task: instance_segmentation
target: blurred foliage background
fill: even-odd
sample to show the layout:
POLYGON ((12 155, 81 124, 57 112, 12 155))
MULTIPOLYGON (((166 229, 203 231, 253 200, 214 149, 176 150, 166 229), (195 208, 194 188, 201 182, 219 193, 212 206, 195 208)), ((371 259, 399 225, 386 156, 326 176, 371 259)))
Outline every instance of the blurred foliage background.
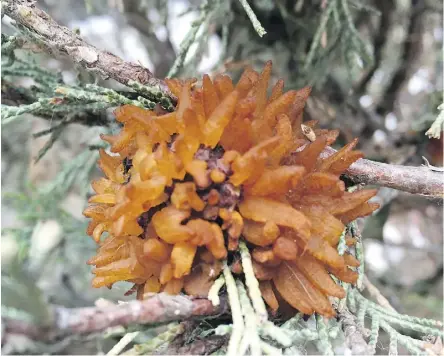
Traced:
MULTIPOLYGON (((243 6, 246 2, 234 0, 42 0, 37 4, 61 24, 79 32, 89 43, 147 67, 160 79, 168 75, 185 77, 226 72, 236 78, 247 64, 259 69, 268 59, 273 61, 273 80, 284 78, 286 90, 312 85, 313 93, 309 100, 305 118, 319 120, 322 127, 341 129, 340 144, 359 136, 359 147, 369 159, 395 164, 420 165, 424 155, 433 166, 443 166, 442 139, 430 139, 424 134, 438 115, 438 107, 442 102, 442 47, 443 33, 442 2, 437 0, 321 0, 250 0, 248 12, 243 6), (253 26, 248 14, 251 10, 267 33, 261 37, 259 25, 253 26)), ((2 313, 25 317, 38 309, 42 300, 70 307, 89 306, 101 297, 112 300, 127 300, 123 295, 129 285, 117 285, 111 290, 96 290, 90 287, 90 268, 84 263, 94 253, 95 245, 85 234, 86 221, 81 214, 90 193, 89 181, 100 174, 95 164, 100 133, 116 129, 110 114, 111 105, 85 112, 85 107, 71 108, 69 115, 42 111, 37 116, 30 112, 2 121, 2 227, 1 250, 2 273, 8 283, 2 283, 2 313), (19 283, 10 277, 25 264, 35 284, 19 283), (85 117, 94 118, 85 126, 85 117), (14 301, 16 306, 3 302, 14 301)), ((359 222, 364 236, 367 275, 400 313, 443 320, 443 218, 442 203, 383 188, 376 198, 383 206, 377 214, 359 222)), ((16 55, 24 63, 32 63, 28 77, 8 72, 8 63, 2 57, 2 104, 14 105, 34 102, 31 96, 53 90, 52 83, 88 83, 121 90, 119 83, 101 80, 76 67, 66 58, 53 58, 44 53, 21 51, 16 55), (31 87, 46 69, 48 79, 39 92, 22 89, 31 87)), ((74 340, 56 349, 56 353, 97 353, 108 349, 116 341, 74 340)), ((2 34, 11 35, 14 31, 8 18, 3 17, 2 34)), ((55 352, 34 345, 36 352, 55 352)))

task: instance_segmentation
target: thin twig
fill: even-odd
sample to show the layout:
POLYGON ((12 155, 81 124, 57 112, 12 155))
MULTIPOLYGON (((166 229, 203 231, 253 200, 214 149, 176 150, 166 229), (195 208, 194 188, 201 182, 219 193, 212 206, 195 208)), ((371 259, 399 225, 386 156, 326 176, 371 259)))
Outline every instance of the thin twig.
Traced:
MULTIPOLYGON (((410 193, 422 195, 432 198, 444 198, 444 173, 433 171, 426 167, 419 167, 395 165, 377 162, 365 159, 360 159, 349 167, 345 174, 348 177, 355 183, 362 183, 370 185, 375 185, 388 187, 410 193)), ((328 147, 320 155, 325 158, 337 152, 332 148, 328 147)))
MULTIPOLYGON (((429 162, 426 157, 422 156, 423 161, 424 159, 425 164, 421 165, 428 168, 433 171, 442 172, 444 172, 444 167, 440 167, 432 166, 429 162)), ((443 115, 444 117, 444 114, 443 115)))
POLYGON ((369 334, 366 329, 362 328, 357 321, 355 316, 350 312, 348 308, 343 308, 340 310, 338 310, 338 315, 343 327, 344 334, 345 338, 345 345, 351 349, 353 355, 370 355, 372 348, 367 343, 365 339, 369 334))
POLYGON ((225 310, 225 303, 216 309, 208 299, 194 299, 183 296, 172 296, 162 293, 142 301, 133 301, 117 305, 102 307, 71 308, 57 307, 53 309, 52 324, 44 327, 18 320, 4 319, 5 333, 23 334, 32 339, 43 340, 50 340, 61 335, 90 333, 102 331, 110 327, 122 325, 127 326, 131 324, 149 324, 188 319, 194 317, 213 315, 217 315, 225 310))
POLYGON ((141 65, 125 61, 109 52, 101 50, 84 41, 81 37, 65 27, 61 26, 46 13, 36 7, 34 1, 18 0, 6 0, 2 2, 2 11, 17 23, 18 27, 41 46, 45 47, 52 53, 67 55, 77 64, 106 78, 111 78, 125 85, 130 81, 136 81, 142 84, 152 87, 156 87, 166 96, 175 99, 163 81, 155 78, 149 70, 141 65))
MULTIPOLYGON (((20 28, 41 45, 45 46, 51 53, 66 54, 75 62, 90 70, 94 71, 103 76, 112 78, 121 83, 126 85, 130 82, 136 81, 151 87, 158 87, 163 94, 175 99, 168 89, 163 81, 155 78, 149 70, 137 64, 126 62, 120 58, 108 52, 100 50, 86 42, 79 36, 65 27, 58 25, 49 15, 35 7, 34 1, 16 0, 6 0, 1 3, 3 12, 17 22, 20 28)), ((345 173, 353 182, 383 186, 415 194, 422 195, 433 198, 444 198, 444 176, 442 172, 433 171, 426 167, 413 167, 388 164, 361 159, 351 165, 345 173)), ((332 148, 327 148, 322 154, 325 158, 337 152, 332 148)))
POLYGON ((396 311, 389 302, 381 293, 370 281, 367 276, 364 275, 363 282, 364 285, 367 290, 370 294, 379 304, 385 308, 394 312, 396 312, 396 311))
POLYGON ((248 3, 247 0, 239 0, 248 16, 255 30, 258 34, 261 37, 265 35, 267 33, 257 18, 254 12, 248 3))
POLYGON ((333 10, 336 6, 336 0, 331 0, 333 1, 329 1, 328 6, 324 11, 321 17, 319 25, 317 30, 315 34, 309 51, 306 58, 304 66, 305 70, 309 68, 312 63, 313 59, 321 41, 322 34, 324 33, 327 25, 327 23, 333 10))
POLYGON ((190 29, 184 39, 180 45, 179 52, 172 66, 167 75, 168 79, 169 78, 176 76, 183 67, 186 57, 189 52, 190 48, 195 41, 196 40, 196 36, 199 30, 204 23, 209 20, 209 12, 210 8, 207 0, 203 4, 201 12, 199 17, 192 25, 190 29))

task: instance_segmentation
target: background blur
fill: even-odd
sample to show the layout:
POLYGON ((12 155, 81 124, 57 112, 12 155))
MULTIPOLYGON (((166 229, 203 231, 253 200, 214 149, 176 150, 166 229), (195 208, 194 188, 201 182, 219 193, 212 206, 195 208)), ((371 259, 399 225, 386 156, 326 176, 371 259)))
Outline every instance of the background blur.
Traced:
MULTIPOLYGON (((443 22, 441 1, 398 0, 346 1, 347 7, 339 12, 329 7, 334 0, 313 1, 257 0, 248 1, 268 34, 262 38, 257 35, 239 1, 210 1, 204 5, 201 1, 173 0, 42 0, 37 4, 60 23, 79 32, 89 43, 147 67, 158 77, 166 77, 185 41, 192 42, 179 77, 226 72, 236 77, 247 64, 260 68, 266 60, 273 60, 273 80, 283 77, 287 90, 308 85, 315 86, 304 117, 319 120, 322 127, 341 129, 340 144, 359 136, 359 147, 369 159, 395 164, 422 165, 422 155, 434 166, 443 166, 442 139, 429 139, 425 133, 438 114, 437 108, 442 102, 442 56, 443 22)), ((99 143, 98 135, 106 129, 75 124, 68 125, 42 159, 35 165, 34 158, 43 147, 48 146, 49 135, 33 136, 54 124, 51 119, 27 115, 2 127, 2 211, 1 263, 3 268, 18 268, 15 264, 25 264, 32 272, 34 281, 51 303, 74 307, 93 305, 98 298, 125 300, 123 294, 130 285, 119 284, 111 289, 95 290, 90 285, 91 275, 86 260, 94 254, 96 244, 85 234, 86 222, 81 213, 85 206, 91 177, 100 175, 95 165, 96 153, 87 147, 99 143)), ((376 215, 359 222, 364 236, 367 275, 400 313, 443 320, 443 203, 382 188, 377 197, 382 207, 376 215)), ((42 54, 34 54, 38 63, 54 71, 61 71, 65 82, 70 83, 80 76, 86 81, 95 82, 93 78, 65 59, 55 59, 42 54)), ((108 348, 107 341, 73 341, 68 348, 57 350, 64 353, 95 353, 108 348)), ((2 299, 21 297, 20 304, 33 308, 32 291, 18 293, 13 280, 2 284, 2 299)), ((7 17, 2 20, 2 33, 14 33, 7 17)), ((118 88, 116 83, 100 81, 100 85, 118 88)))

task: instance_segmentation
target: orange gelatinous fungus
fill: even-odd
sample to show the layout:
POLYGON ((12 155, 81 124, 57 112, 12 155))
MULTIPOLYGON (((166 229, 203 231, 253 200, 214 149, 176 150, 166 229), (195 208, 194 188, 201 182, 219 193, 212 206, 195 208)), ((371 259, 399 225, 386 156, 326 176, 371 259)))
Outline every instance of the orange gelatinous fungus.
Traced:
MULTIPOLYGON (((242 266, 238 258, 239 240, 245 240, 252 256, 252 265, 264 299, 275 312, 284 301, 305 314, 316 312, 330 318, 335 313, 327 297, 344 297, 345 291, 331 276, 348 283, 355 283, 358 275, 353 269, 359 266, 359 261, 347 252, 341 256, 337 251, 339 240, 347 224, 376 210, 378 205, 368 201, 376 194, 375 190, 346 191, 344 182, 338 177, 363 154, 354 150, 356 139, 329 157, 320 154, 337 139, 339 132, 316 128, 317 121, 302 122, 303 110, 311 89, 305 88, 284 92, 284 80, 278 80, 268 96, 272 64, 267 62, 261 74, 248 67, 235 85, 228 75, 218 75, 213 79, 204 74, 201 87, 193 80, 169 79, 165 81, 171 91, 179 100, 175 111, 167 114, 128 105, 115 109, 116 120, 122 124, 122 130, 115 136, 101 136, 110 146, 110 153, 100 149, 99 165, 105 176, 91 183, 95 194, 83 214, 91 220, 86 231, 98 244, 97 254, 87 262, 94 267, 93 287, 109 286, 120 281, 131 281, 140 300, 146 294, 162 292, 176 294, 182 291, 189 295, 206 296, 212 284, 221 273, 224 259, 231 260, 233 272, 242 274, 242 266)), ((347 237, 347 246, 355 244, 355 239, 347 237)))
POLYGON ((262 281, 259 283, 259 287, 264 300, 270 308, 274 311, 275 311, 279 308, 279 304, 274 292, 273 289, 272 285, 270 281, 262 281))
POLYGON ((174 278, 180 278, 185 275, 188 275, 191 269, 195 254, 196 254, 197 246, 189 242, 181 242, 174 244, 171 254, 171 262, 174 268, 174 273, 173 271, 174 278))
POLYGON ((279 227, 273 222, 269 221, 265 223, 260 223, 249 220, 244 220, 243 237, 249 242, 255 245, 260 246, 266 246, 272 244, 276 240, 280 233, 279 227))
POLYGON ((292 239, 281 236, 274 242, 273 247, 273 252, 276 257, 281 259, 284 260, 294 260, 297 258, 298 248, 297 243, 293 240, 292 239))
POLYGON ((184 289, 187 294, 199 297, 207 297, 210 289, 214 281, 217 277, 221 270, 214 264, 199 263, 194 266, 192 272, 188 276, 184 277, 184 289))
POLYGON ((169 257, 171 252, 171 248, 165 243, 159 239, 155 238, 148 238, 144 243, 143 252, 145 257, 160 262, 166 261, 169 257))

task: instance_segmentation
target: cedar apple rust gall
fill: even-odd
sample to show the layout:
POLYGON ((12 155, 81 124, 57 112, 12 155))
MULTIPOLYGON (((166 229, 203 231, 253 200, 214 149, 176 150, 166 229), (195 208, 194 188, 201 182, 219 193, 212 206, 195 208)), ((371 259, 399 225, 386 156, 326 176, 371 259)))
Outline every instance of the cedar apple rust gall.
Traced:
POLYGON ((267 95, 272 65, 268 61, 261 74, 248 67, 235 85, 228 75, 204 76, 201 85, 196 85, 196 80, 167 79, 166 83, 179 102, 174 112, 163 114, 130 105, 119 107, 115 112, 116 119, 123 125, 119 135, 101 137, 110 144, 110 153, 100 150, 99 165, 105 176, 91 183, 96 195, 91 197, 83 215, 91 219, 87 231, 98 244, 98 253, 87 262, 94 267, 93 287, 110 287, 118 281, 132 282, 140 300, 147 293, 165 292, 171 294, 183 293, 194 296, 207 296, 210 287, 221 272, 224 260, 233 265, 233 271, 242 272, 236 258, 240 238, 246 242, 252 256, 253 268, 265 301, 273 311, 279 308, 279 300, 283 300, 305 314, 318 313, 328 317, 335 314, 328 297, 345 297, 345 291, 330 276, 351 284, 357 281, 357 273, 348 267, 358 266, 359 262, 350 254, 338 255, 337 246, 345 225, 359 217, 371 214, 378 206, 367 201, 377 193, 374 189, 348 192, 339 177, 352 163, 364 155, 355 149, 356 139, 326 159, 319 154, 336 140, 339 131, 317 129, 315 120, 302 123, 302 112, 311 88, 283 92, 283 81, 279 80, 267 95))

